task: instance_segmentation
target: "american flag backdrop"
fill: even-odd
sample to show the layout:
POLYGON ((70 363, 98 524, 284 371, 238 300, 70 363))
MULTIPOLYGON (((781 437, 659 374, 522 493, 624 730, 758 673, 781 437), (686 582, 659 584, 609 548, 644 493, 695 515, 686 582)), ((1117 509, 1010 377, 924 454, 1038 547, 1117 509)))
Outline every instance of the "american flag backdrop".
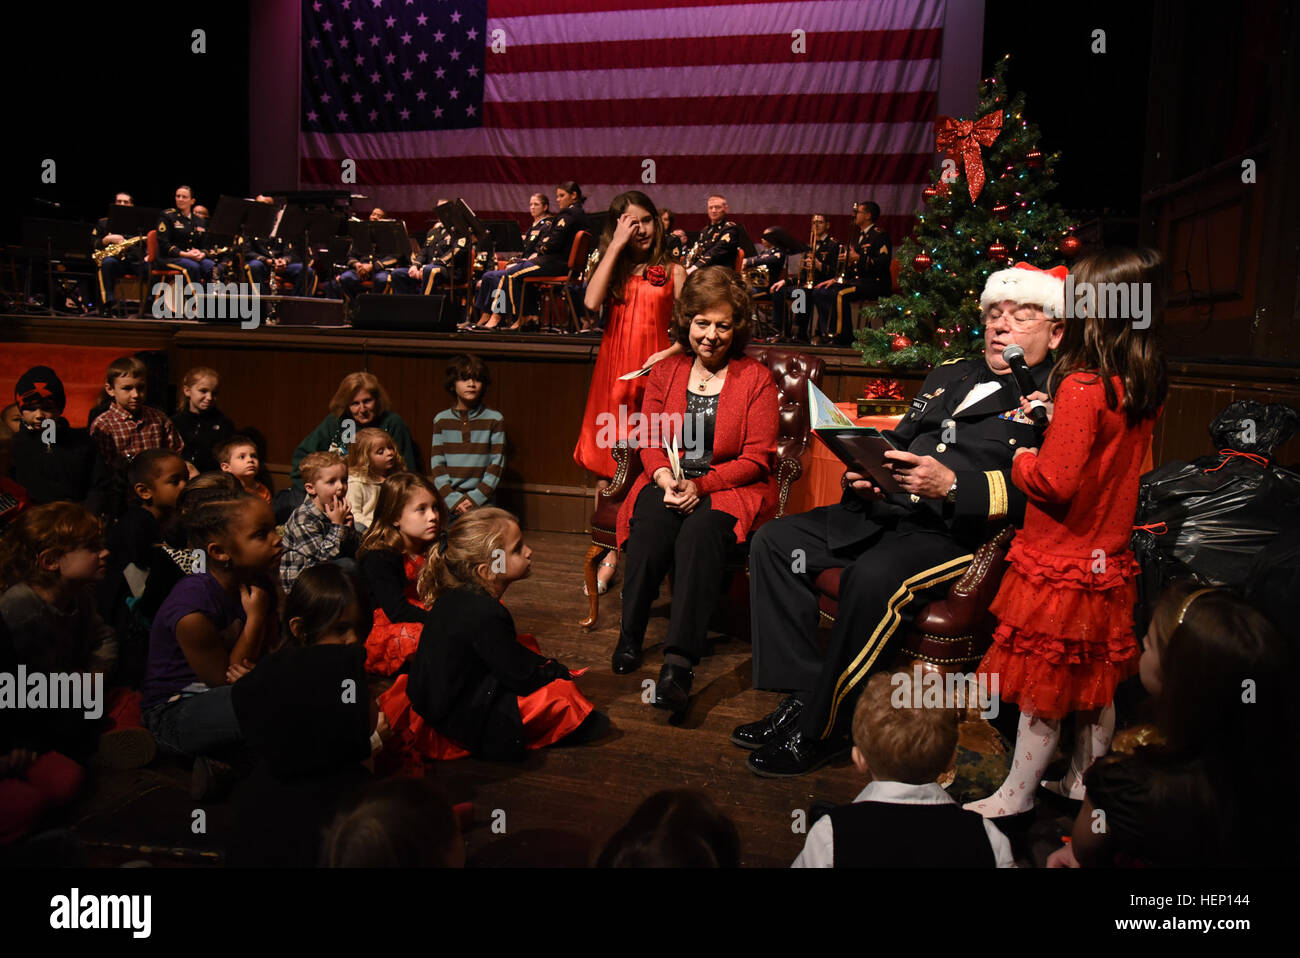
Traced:
POLYGON ((727 196, 732 216, 755 237, 775 223, 801 238, 813 211, 829 213, 836 236, 846 237, 853 201, 872 198, 882 206, 882 224, 896 241, 906 234, 935 159, 934 132, 946 0, 656 0, 303 0, 300 187, 340 189, 343 159, 356 161, 355 190, 421 231, 437 196, 462 197, 480 216, 527 221, 528 194, 540 191, 553 198, 555 184, 575 179, 588 197, 587 212, 603 211, 616 193, 635 187, 676 212, 679 226, 692 230, 704 226, 706 196, 715 190, 727 196))

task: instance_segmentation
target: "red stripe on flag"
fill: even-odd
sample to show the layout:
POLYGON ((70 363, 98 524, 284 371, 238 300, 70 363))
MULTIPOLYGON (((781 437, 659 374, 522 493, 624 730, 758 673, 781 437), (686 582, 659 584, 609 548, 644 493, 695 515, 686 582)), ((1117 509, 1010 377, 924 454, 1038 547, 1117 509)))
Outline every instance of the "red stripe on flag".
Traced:
POLYGON ((937 59, 942 51, 942 29, 919 29, 860 32, 809 33, 806 53, 793 54, 789 35, 748 35, 574 43, 558 45, 512 45, 502 54, 487 57, 485 69, 491 74, 625 68, 630 64, 651 62, 657 67, 783 63, 887 61, 937 59))
POLYGON ((547 128, 608 127, 613 139, 618 128, 630 127, 715 125, 722 120, 770 123, 861 123, 910 122, 935 116, 937 94, 933 91, 862 94, 785 94, 757 97, 670 97, 654 99, 596 99, 585 101, 529 101, 508 103, 490 102, 483 103, 483 126, 491 128, 547 128))
MULTIPOLYGON (((886 183, 925 182, 933 164, 929 154, 801 154, 665 155, 656 158, 656 173, 659 183, 797 184, 886 183)), ((378 186, 461 181, 471 169, 476 182, 550 183, 572 179, 582 183, 639 183, 644 164, 641 156, 569 157, 469 155, 461 157, 409 159, 371 159, 358 162, 358 184, 378 186)), ((338 177, 338 159, 304 157, 300 165, 304 182, 325 182, 338 177)))
POLYGON ((608 12, 633 13, 639 10, 651 13, 666 9, 752 5, 760 4, 775 5, 788 5, 788 0, 660 0, 639 8, 631 4, 617 0, 489 0, 488 13, 490 19, 552 15, 568 16, 578 14, 608 12))

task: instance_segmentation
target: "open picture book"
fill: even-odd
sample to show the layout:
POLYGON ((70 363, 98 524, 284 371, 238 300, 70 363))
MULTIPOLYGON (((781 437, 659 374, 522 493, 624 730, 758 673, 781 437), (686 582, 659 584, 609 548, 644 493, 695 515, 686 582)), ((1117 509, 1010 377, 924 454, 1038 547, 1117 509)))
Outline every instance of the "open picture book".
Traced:
POLYGON ((811 425, 814 435, 850 470, 867 477, 886 493, 899 493, 903 491, 887 468, 884 452, 896 448, 884 434, 876 428, 857 425, 840 409, 810 380, 808 384, 811 425))

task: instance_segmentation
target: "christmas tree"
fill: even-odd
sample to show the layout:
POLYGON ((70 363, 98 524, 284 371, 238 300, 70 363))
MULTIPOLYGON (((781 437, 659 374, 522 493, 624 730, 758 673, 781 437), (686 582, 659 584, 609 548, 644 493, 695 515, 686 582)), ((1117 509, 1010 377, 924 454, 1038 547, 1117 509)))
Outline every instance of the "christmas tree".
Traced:
POLYGON ((973 123, 940 117, 938 143, 949 152, 930 187, 923 190, 924 206, 917 216, 914 235, 903 240, 894 251, 900 262, 898 282, 901 292, 863 306, 864 325, 856 333, 856 344, 868 366, 919 367, 982 353, 984 347, 979 296, 990 273, 1022 261, 1045 269, 1078 251, 1078 239, 1067 233, 1071 223, 1061 208, 1047 198, 1056 185, 1051 175, 1060 155, 1040 153, 1038 127, 1026 119, 1023 92, 1009 99, 1004 77, 1010 60, 1006 55, 995 65, 994 76, 981 82, 979 107, 973 123))

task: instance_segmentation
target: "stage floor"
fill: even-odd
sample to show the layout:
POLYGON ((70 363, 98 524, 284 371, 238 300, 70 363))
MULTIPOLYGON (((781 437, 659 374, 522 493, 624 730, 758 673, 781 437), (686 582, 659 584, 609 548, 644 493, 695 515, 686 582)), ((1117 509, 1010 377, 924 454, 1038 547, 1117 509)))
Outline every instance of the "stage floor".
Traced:
MULTIPOLYGON (((691 710, 679 725, 641 699, 643 681, 657 679, 668 609, 666 592, 656 605, 647 636, 645 662, 637 675, 617 676, 609 670, 609 658, 617 638, 620 578, 603 600, 597 629, 586 634, 576 624, 585 614, 580 565, 589 540, 575 534, 539 533, 525 536, 534 553, 532 576, 512 586, 504 599, 520 630, 534 632, 543 652, 574 668, 591 667, 578 681, 585 694, 612 719, 612 733, 593 745, 542 750, 518 766, 468 759, 439 765, 434 774, 455 802, 473 802, 475 823, 465 834, 471 866, 586 866, 644 798, 662 789, 684 787, 704 790, 739 826, 744 866, 787 867, 798 853, 806 836, 794 830, 796 814, 818 800, 849 802, 864 784, 847 760, 799 779, 761 780, 747 769, 744 752, 729 743, 730 730, 767 712, 781 696, 750 689, 750 646, 742 641, 726 640, 698 667, 691 710)), ((143 857, 157 864, 219 864, 229 803, 208 805, 208 834, 191 835, 187 766, 161 759, 148 769, 104 774, 78 811, 79 829, 93 863, 108 865, 143 857)), ((1041 865, 1071 820, 1040 804, 1038 818, 1013 840, 1019 860, 1041 865)))

